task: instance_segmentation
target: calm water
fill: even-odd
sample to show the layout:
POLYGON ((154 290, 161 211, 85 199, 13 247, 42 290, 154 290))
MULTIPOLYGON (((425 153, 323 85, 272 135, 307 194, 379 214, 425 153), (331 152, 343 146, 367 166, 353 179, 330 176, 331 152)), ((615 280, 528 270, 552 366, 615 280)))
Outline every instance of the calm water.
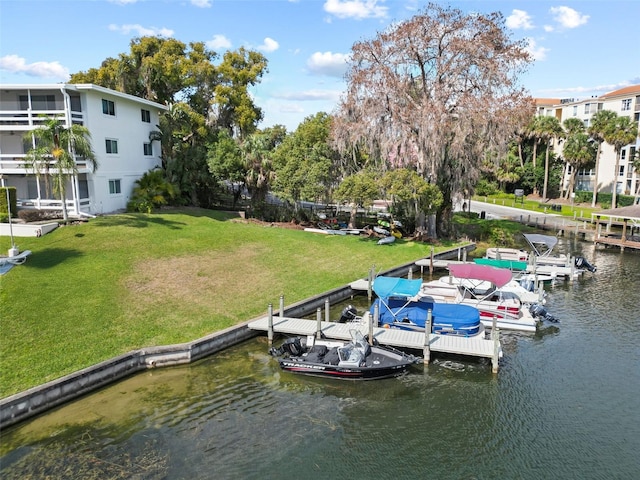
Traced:
POLYGON ((593 249, 590 244, 560 245, 575 254, 579 250, 599 267, 597 272, 571 284, 565 282, 550 289, 547 306, 562 324, 534 335, 503 335, 504 358, 498 375, 491 374, 490 364, 440 357, 427 367, 419 366, 402 378, 361 383, 306 378, 280 372, 277 362, 267 354, 266 338, 253 340, 190 366, 145 372, 34 420, 2 432, 0 455, 2 478, 275 479, 351 478, 356 479, 640 479, 640 254, 593 249))

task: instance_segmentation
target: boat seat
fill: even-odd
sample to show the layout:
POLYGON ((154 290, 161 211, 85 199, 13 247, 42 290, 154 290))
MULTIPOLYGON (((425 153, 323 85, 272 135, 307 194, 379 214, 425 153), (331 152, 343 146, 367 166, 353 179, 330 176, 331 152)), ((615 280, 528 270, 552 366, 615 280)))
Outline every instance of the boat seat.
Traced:
POLYGON ((359 367, 361 363, 364 359, 363 354, 360 350, 352 345, 348 345, 343 347, 338 348, 339 359, 340 359, 338 366, 341 367, 359 367))

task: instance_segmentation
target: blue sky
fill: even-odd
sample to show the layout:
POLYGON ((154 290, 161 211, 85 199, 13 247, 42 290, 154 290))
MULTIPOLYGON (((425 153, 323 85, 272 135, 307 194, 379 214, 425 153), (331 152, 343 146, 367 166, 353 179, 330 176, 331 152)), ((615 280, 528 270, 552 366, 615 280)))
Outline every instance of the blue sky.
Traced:
MULTIPOLYGON (((265 115, 261 128, 282 123, 292 132, 304 118, 320 111, 331 113, 345 87, 342 77, 351 47, 357 41, 373 38, 392 23, 409 19, 428 3, 420 0, 5 0, 0 0, 0 83, 9 84, 57 83, 66 81, 69 74, 99 66, 104 59, 128 52, 131 38, 147 35, 161 35, 185 42, 202 41, 219 54, 242 46, 261 51, 269 60, 269 71, 252 93, 265 115)), ((517 1, 466 0, 439 3, 470 12, 503 12, 513 39, 526 38, 536 61, 520 81, 534 97, 586 98, 640 82, 640 41, 637 33, 640 4, 638 0, 593 0, 569 1, 525 0, 517 1)))

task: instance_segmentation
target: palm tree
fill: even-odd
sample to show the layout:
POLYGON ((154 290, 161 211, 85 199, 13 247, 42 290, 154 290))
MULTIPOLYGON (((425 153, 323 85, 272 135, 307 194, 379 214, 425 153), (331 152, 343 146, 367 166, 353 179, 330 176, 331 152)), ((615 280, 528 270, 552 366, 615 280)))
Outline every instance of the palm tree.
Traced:
POLYGON ((621 152, 623 147, 635 141, 638 136, 638 124, 631 119, 631 117, 625 116, 618 116, 611 124, 611 128, 606 131, 604 137, 606 142, 613 146, 616 153, 616 160, 614 174, 614 180, 612 196, 612 202, 611 207, 616 209, 617 183, 617 178, 619 175, 619 167, 621 152))
POLYGON ((545 116, 540 118, 537 131, 538 136, 546 145, 545 154, 545 167, 543 191, 543 200, 547 200, 547 191, 549 171, 549 157, 550 147, 554 139, 564 137, 564 131, 558 119, 553 116, 545 116))
POLYGON ((568 135, 563 150, 563 154, 564 158, 571 167, 572 170, 567 191, 567 198, 573 192, 577 175, 580 168, 594 161, 596 154, 595 148, 586 133, 578 131, 572 134, 568 135))
POLYGON ((598 174, 601 151, 601 146, 604 141, 604 134, 610 127, 611 122, 618 116, 615 112, 608 110, 600 110, 591 117, 591 121, 587 131, 588 134, 593 141, 597 143, 595 169, 595 175, 593 188, 592 207, 595 207, 597 198, 598 186, 598 174))
POLYGON ((64 220, 67 223, 68 215, 66 201, 66 188, 69 177, 78 173, 76 158, 83 158, 89 165, 94 173, 98 167, 97 160, 90 141, 91 136, 89 129, 81 125, 73 124, 67 127, 58 119, 50 118, 41 126, 25 134, 25 138, 35 146, 26 154, 25 161, 27 167, 32 169, 38 178, 44 171, 46 183, 52 175, 54 180, 53 187, 54 193, 58 194, 61 200, 64 220))

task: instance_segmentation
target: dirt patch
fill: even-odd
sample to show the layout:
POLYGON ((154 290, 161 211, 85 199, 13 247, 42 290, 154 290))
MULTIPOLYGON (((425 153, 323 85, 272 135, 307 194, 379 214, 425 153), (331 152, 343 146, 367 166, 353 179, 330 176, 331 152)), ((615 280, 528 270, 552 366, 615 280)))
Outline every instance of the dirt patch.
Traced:
POLYGON ((238 223, 252 224, 267 227, 274 227, 281 228, 298 230, 302 230, 311 224, 300 224, 293 221, 289 222, 267 222, 256 219, 251 218, 249 219, 233 219, 230 221, 238 223))
MULTIPOLYGON (((124 284, 131 296, 130 303, 135 308, 143 309, 147 306, 159 302, 170 304, 177 302, 183 302, 193 305, 207 306, 224 304, 238 293, 246 293, 247 283, 246 275, 238 275, 238 268, 251 268, 253 261, 261 254, 259 245, 251 245, 242 248, 242 251, 229 255, 224 252, 210 252, 200 255, 147 260, 137 263, 133 273, 124 284), (238 258, 243 258, 243 266, 238 265, 238 258)), ((252 284, 261 282, 260 275, 253 275, 252 284)))

